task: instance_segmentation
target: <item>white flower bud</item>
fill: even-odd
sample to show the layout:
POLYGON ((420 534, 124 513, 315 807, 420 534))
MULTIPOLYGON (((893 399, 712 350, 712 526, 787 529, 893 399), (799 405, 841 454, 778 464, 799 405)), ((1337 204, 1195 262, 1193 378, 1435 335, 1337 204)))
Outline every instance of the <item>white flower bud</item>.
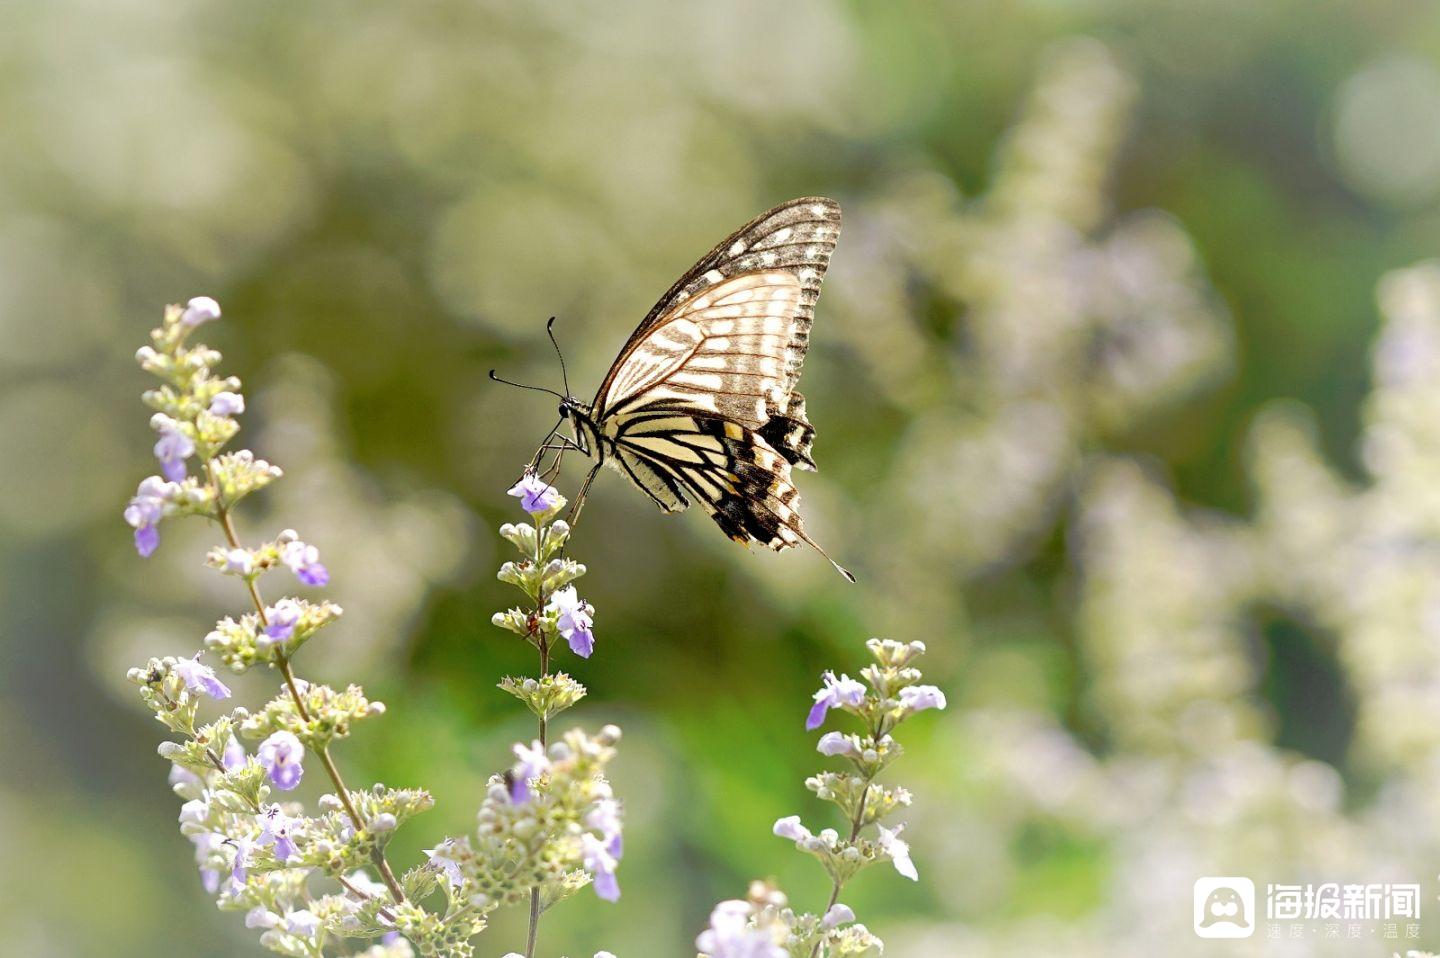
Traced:
POLYGON ((213 298, 206 296, 201 296, 190 299, 180 319, 182 325, 192 328, 220 318, 221 312, 219 304, 213 298))

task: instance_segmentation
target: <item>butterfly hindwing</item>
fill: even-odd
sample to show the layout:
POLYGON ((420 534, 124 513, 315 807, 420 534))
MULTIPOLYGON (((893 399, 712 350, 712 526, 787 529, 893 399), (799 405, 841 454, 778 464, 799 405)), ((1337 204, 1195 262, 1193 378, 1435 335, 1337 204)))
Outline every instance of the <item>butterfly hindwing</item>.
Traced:
MULTIPOLYGON (((808 540, 798 510, 798 491, 790 478, 788 460, 756 432, 727 419, 704 416, 681 416, 659 410, 626 418, 616 438, 617 454, 627 472, 637 462, 672 486, 680 486, 698 502, 729 537, 743 543, 758 542, 778 551, 808 540)), ((683 491, 676 498, 686 500, 683 491)))

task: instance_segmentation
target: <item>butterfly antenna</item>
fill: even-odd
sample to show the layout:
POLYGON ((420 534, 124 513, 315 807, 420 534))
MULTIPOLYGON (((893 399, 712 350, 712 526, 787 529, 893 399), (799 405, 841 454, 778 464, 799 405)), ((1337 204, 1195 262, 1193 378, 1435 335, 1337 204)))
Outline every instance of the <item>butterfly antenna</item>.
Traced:
POLYGON ((570 393, 570 388, 568 384, 568 374, 563 354, 553 331, 553 327, 556 321, 556 317, 552 316, 547 322, 546 330, 559 359, 562 370, 562 380, 567 397, 570 393))
POLYGON ((512 381, 499 377, 496 370, 493 369, 489 371, 489 378, 493 381, 519 388, 530 390, 545 392, 562 400, 568 399, 568 397, 546 387, 535 386, 512 381))

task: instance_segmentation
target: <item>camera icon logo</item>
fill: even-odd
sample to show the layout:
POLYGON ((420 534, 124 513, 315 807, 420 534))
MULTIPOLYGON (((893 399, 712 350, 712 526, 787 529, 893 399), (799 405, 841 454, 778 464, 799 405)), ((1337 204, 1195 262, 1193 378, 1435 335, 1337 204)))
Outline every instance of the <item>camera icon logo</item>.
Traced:
POLYGON ((1242 877, 1212 877, 1199 878, 1194 884, 1194 930, 1199 937, 1213 939, 1234 939, 1247 938, 1254 934, 1255 906, 1255 886, 1250 879, 1242 877))

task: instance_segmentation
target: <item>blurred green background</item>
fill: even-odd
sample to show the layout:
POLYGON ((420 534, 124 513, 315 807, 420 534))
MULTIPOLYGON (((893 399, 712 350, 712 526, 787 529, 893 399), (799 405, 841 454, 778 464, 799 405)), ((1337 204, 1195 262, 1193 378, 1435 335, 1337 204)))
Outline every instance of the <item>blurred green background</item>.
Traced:
MULTIPOLYGON (((543 320, 555 313, 577 390, 586 398, 635 322, 691 261, 754 213, 797 194, 834 195, 847 211, 804 377, 822 472, 799 478, 812 533, 862 579, 850 588, 813 554, 747 555, 698 513, 665 518, 613 474, 601 476, 572 546, 591 569, 580 588, 598 610, 596 657, 566 664, 592 691, 575 721, 626 727, 616 780, 630 818, 619 906, 584 896, 545 918, 542 954, 685 955, 713 904, 770 875, 805 909, 824 903, 820 869, 769 833, 781 814, 826 824, 802 780, 822 765, 801 725, 821 668, 856 671, 870 634, 927 641, 927 677, 950 692, 951 711, 914 722, 893 779, 910 787, 918 887, 876 868, 844 896, 896 956, 1189 953, 1191 884, 1201 874, 1245 874, 1264 881, 1422 881, 1430 909, 1440 855, 1440 506, 1439 281, 1429 268, 1393 273, 1433 254, 1440 236, 1440 9, 1422 2, 1019 0, 1011 3, 303 2, 17 1, 0 8, 0 902, 6 955, 259 954, 237 915, 216 913, 199 886, 154 747, 160 737, 122 677, 148 655, 189 651, 243 596, 201 566, 209 530, 173 522, 149 563, 135 557, 119 511, 153 461, 134 352, 166 303, 213 294, 226 318, 205 331, 252 400, 241 442, 288 471, 242 518, 251 541, 291 525, 322 548, 347 617, 298 663, 312 678, 361 681, 391 712, 338 751, 349 779, 430 787, 439 806, 400 835, 397 862, 470 825, 483 782, 530 724, 495 681, 533 667, 533 653, 488 623, 511 596, 492 576, 502 553, 493 527, 517 514, 505 491, 554 417, 552 401, 487 383, 486 369, 559 386, 543 320)), ((1265 942, 1263 934, 1230 953, 1386 954, 1416 942, 1265 942)), ((517 948, 520 928, 507 917, 479 942, 483 956, 517 948)), ((256 702, 273 683, 247 676, 236 691, 256 702)))

